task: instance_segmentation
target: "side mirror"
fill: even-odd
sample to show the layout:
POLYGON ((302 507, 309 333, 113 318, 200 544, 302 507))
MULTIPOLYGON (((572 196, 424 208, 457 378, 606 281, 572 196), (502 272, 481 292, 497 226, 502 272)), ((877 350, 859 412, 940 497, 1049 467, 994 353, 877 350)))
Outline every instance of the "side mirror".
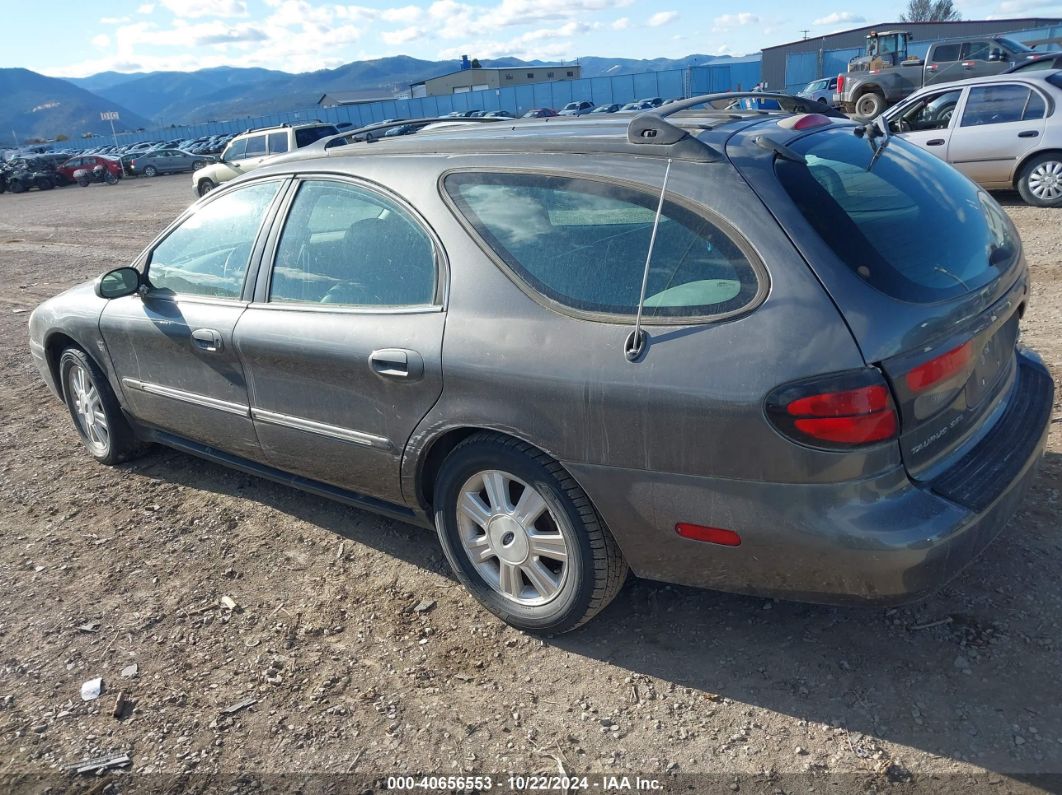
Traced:
POLYGON ((97 279, 94 284, 94 290, 97 296, 106 299, 120 298, 136 293, 141 285, 141 274, 135 269, 131 267, 122 267, 106 273, 97 279))

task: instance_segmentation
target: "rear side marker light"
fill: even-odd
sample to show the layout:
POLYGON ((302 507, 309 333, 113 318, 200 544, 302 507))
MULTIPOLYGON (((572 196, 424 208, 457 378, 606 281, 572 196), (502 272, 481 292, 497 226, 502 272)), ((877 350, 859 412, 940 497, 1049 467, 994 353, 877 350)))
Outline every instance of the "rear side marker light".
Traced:
POLYGON ((808 445, 830 449, 846 449, 883 442, 897 437, 899 429, 898 416, 888 387, 878 370, 866 369, 823 377, 779 387, 767 399, 767 414, 776 428, 789 438, 808 445))
POLYGON ((674 527, 679 536, 693 540, 727 546, 738 546, 742 543, 740 536, 735 532, 731 530, 698 525, 690 523, 679 523, 674 527))
POLYGON ((914 392, 922 392, 953 377, 957 374, 964 371, 972 361, 972 341, 969 341, 935 358, 928 361, 909 371, 905 377, 907 386, 914 392))

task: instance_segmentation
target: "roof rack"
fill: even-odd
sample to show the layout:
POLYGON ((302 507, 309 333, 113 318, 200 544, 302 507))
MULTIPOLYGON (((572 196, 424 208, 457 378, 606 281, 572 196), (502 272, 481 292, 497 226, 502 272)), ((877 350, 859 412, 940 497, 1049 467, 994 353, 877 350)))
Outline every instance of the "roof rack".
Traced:
POLYGON ((316 148, 328 149, 356 142, 364 142, 371 143, 377 140, 390 129, 407 126, 414 126, 419 129, 429 125, 442 122, 465 123, 495 123, 512 120, 506 118, 496 117, 430 117, 375 123, 355 129, 345 131, 337 135, 324 138, 312 145, 316 148))
MULTIPOLYGON (((712 110, 732 116, 733 110, 750 110, 734 106, 744 99, 767 100, 777 102, 782 113, 817 113, 833 117, 845 117, 841 113, 816 101, 784 93, 750 92, 730 92, 702 95, 675 102, 635 116, 628 125, 627 134, 629 143, 672 146, 685 145, 685 139, 698 140, 681 128, 668 122, 667 118, 679 112, 707 104, 713 105, 712 110), (714 107, 714 103, 725 103, 723 107, 714 107)), ((770 110, 759 109, 752 111, 768 115, 770 110)), ((711 149, 707 144, 697 141, 700 145, 711 149)))

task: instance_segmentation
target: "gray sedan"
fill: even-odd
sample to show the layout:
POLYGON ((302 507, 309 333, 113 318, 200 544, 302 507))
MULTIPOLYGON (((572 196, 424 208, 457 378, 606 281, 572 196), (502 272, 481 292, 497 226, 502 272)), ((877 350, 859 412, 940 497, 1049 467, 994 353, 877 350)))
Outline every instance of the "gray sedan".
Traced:
MULTIPOLYGON (((1030 283, 1017 231, 990 195, 917 147, 823 115, 693 108, 741 102, 741 94, 676 102, 647 114, 470 125, 360 143, 347 133, 288 154, 210 193, 182 214, 130 264, 45 302, 30 316, 30 349, 44 381, 65 404, 86 449, 99 463, 116 464, 156 443, 434 530, 456 576, 489 611, 525 630, 556 633, 580 626, 612 601, 630 569, 638 576, 731 591, 826 602, 907 600, 941 586, 984 549, 1016 510, 1045 444, 1053 401, 1053 379, 1036 356, 1016 344, 1030 283)), ((814 107, 813 102, 769 95, 784 106, 814 107)))
POLYGON ((921 90, 884 113, 884 117, 893 132, 950 164, 983 187, 994 190, 1017 190, 1027 203, 1045 207, 1062 207, 1062 116, 1055 107, 1062 101, 1062 71, 1048 70, 996 75, 931 86, 921 90))
POLYGON ((198 170, 207 164, 215 162, 216 158, 210 155, 197 155, 178 149, 160 149, 138 154, 131 158, 129 168, 131 173, 152 177, 160 174, 185 172, 198 170))

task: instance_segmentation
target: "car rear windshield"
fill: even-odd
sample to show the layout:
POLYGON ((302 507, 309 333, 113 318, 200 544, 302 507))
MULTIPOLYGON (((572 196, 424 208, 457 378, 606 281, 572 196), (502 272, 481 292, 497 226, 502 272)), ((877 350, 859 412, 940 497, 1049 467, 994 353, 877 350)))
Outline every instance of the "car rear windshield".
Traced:
POLYGON ((979 289, 1010 269, 1020 256, 1020 245, 1014 227, 998 205, 980 188, 942 161, 893 136, 882 148, 882 138, 857 137, 850 126, 812 133, 789 146, 805 160, 778 157, 775 168, 782 185, 811 226, 848 267, 874 288, 903 301, 926 303, 944 300, 979 289))

